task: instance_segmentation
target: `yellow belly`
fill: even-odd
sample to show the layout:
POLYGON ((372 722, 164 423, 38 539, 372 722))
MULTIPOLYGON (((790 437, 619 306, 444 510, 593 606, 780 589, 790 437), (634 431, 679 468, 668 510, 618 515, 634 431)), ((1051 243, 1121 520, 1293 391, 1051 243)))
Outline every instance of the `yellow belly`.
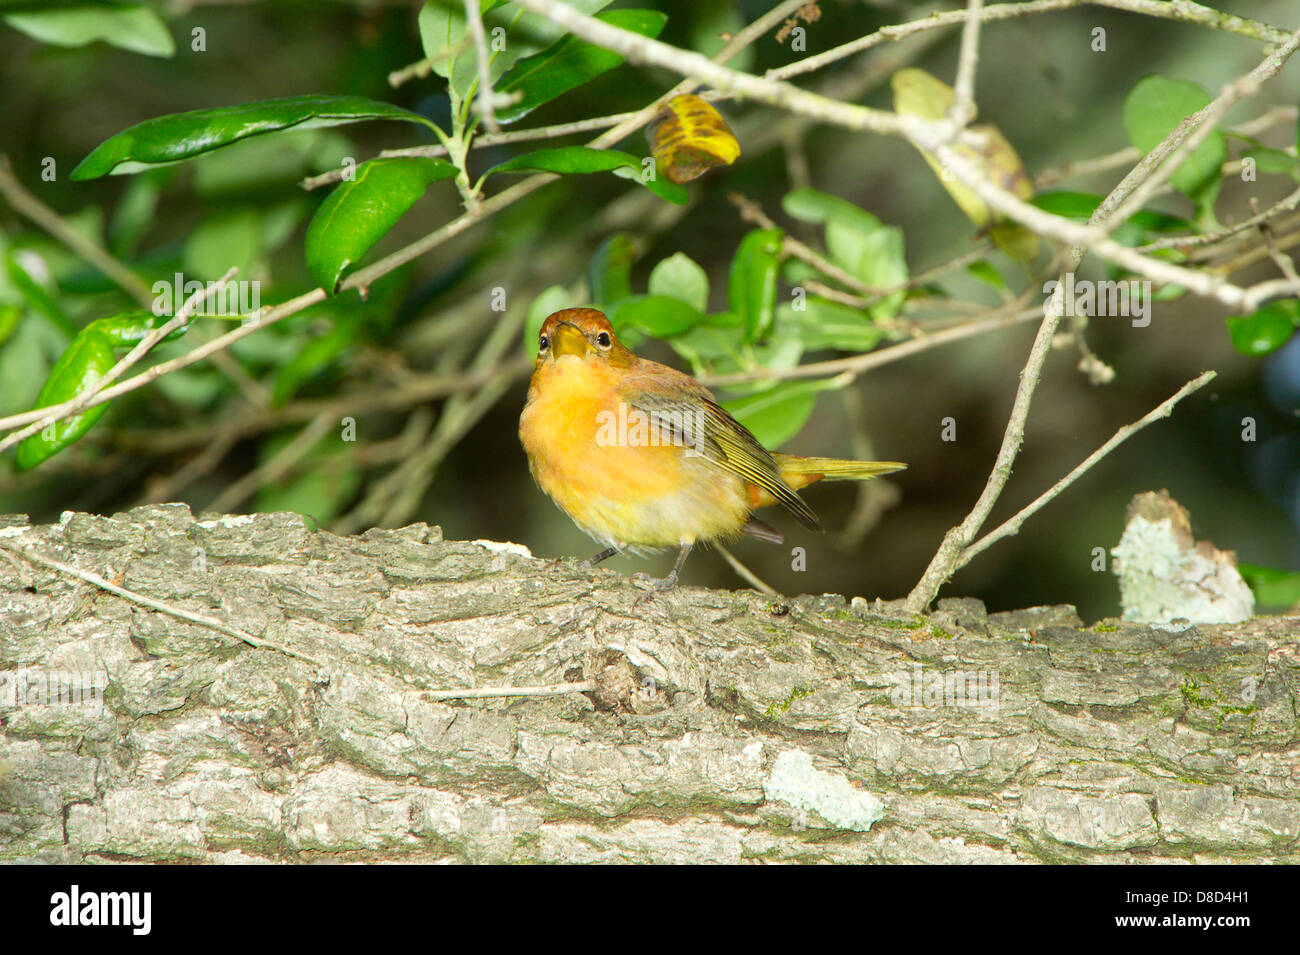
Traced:
MULTIPOLYGON (((574 356, 555 361, 542 381, 535 380, 520 421, 520 435, 536 483, 588 534, 604 544, 633 550, 673 546, 735 536, 748 520, 751 508, 744 480, 683 447, 669 444, 645 443, 646 436, 635 428, 620 428, 620 410, 611 380, 574 356)), ((627 423, 630 414, 624 408, 621 421, 627 423)))

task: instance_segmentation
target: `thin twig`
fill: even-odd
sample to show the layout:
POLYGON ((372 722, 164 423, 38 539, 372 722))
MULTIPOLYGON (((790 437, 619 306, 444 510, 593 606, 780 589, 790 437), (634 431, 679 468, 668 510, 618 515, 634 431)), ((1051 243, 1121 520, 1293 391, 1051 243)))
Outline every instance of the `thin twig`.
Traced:
POLYGON ((252 635, 242 630, 229 626, 216 618, 186 610, 124 588, 107 580, 99 575, 52 559, 27 548, 12 548, 0 544, 0 550, 84 581, 138 605, 184 620, 201 625, 241 641, 255 648, 270 650, 319 666, 325 665, 313 657, 252 635))
POLYGON ((1294 260, 1283 252, 1277 242, 1270 227, 1266 224, 1261 224, 1259 228, 1270 256, 1278 267, 1291 287, 1300 289, 1300 277, 1297 273, 1294 260))
POLYGON ((413 79, 429 77, 433 69, 433 62, 427 58, 422 58, 398 70, 390 72, 388 76, 388 81, 391 87, 396 89, 413 79))
POLYGON ((756 589, 769 595, 778 595, 777 591, 760 578, 737 558, 723 545, 715 542, 714 547, 723 557, 736 574, 756 589))
MULTIPOLYGON (((178 357, 151 367, 124 381, 98 392, 79 411, 91 408, 146 385, 160 377, 196 363, 241 339, 327 298, 324 290, 316 289, 273 308, 259 310, 257 316, 226 333, 205 343, 178 357)), ((72 401, 63 404, 21 413, 0 419, 0 430, 39 420, 56 408, 61 410, 72 405, 72 401)))
MULTIPOLYGON (((1282 42, 1287 37, 1285 32, 1268 24, 1225 14, 1186 0, 1167 2, 1160 0, 1029 0, 1029 2, 997 4, 985 7, 977 14, 982 22, 1071 9, 1090 4, 1134 12, 1156 17, 1183 21, 1272 43, 1282 42)), ((918 32, 967 23, 969 15, 965 9, 935 13, 923 19, 887 26, 873 33, 780 68, 770 70, 765 74, 768 79, 786 79, 811 72, 887 41, 895 41, 918 32)))
POLYGON ((226 513, 239 506, 263 484, 279 480, 298 460, 311 451, 318 441, 335 426, 335 417, 329 414, 320 414, 268 459, 225 488, 208 506, 209 510, 226 513))
POLYGON ((477 107, 485 125, 491 133, 500 133, 500 127, 496 118, 491 79, 490 62, 484 26, 482 21, 480 0, 464 0, 467 21, 477 54, 479 86, 477 94, 477 107))
MULTIPOLYGON (((1133 145, 1105 155, 1083 160, 1066 161, 1060 166, 1042 171, 1034 177, 1035 189, 1044 189, 1071 178, 1086 176, 1133 164, 1142 158, 1142 153, 1133 145)), ((1277 106, 1254 118, 1237 125, 1232 131, 1244 136, 1255 137, 1279 125, 1294 124, 1300 111, 1296 106, 1277 106)), ((1225 165, 1224 176, 1229 174, 1225 165)))
POLYGON ((1139 252, 1147 252, 1170 248, 1187 248, 1214 244, 1269 221, 1277 216, 1300 207, 1300 187, 1265 212, 1253 216, 1235 225, 1210 233, 1171 237, 1155 241, 1138 247, 1139 252))
POLYGON ((965 22, 963 27, 957 72, 954 84, 954 98, 949 115, 956 127, 965 127, 973 120, 977 112, 974 100, 974 84, 979 55, 979 32, 981 21, 980 14, 984 0, 968 0, 965 22))
POLYGON ((1022 510, 963 550, 954 571, 963 567, 986 548, 1004 537, 1015 535, 1026 520, 1057 496, 1123 442, 1156 420, 1168 417, 1176 405, 1184 398, 1203 387, 1216 377, 1216 371, 1207 371, 1187 383, 1177 392, 1139 420, 1120 428, 1113 436, 1064 477, 1022 510))
POLYGON ((754 371, 724 375, 701 375, 698 380, 707 387, 724 387, 753 382, 824 377, 849 371, 855 377, 867 371, 935 347, 1043 317, 1043 308, 1036 307, 1008 313, 999 308, 994 316, 978 321, 966 322, 941 331, 925 333, 919 337, 875 351, 849 357, 799 365, 786 369, 761 368, 754 371))
POLYGON ((121 288, 145 308, 152 304, 153 295, 143 280, 92 239, 68 225, 64 219, 25 189, 13 173, 7 156, 0 154, 0 192, 14 209, 78 254, 121 288))
POLYGON ((186 324, 198 306, 223 288, 238 270, 232 267, 222 278, 191 295, 173 317, 161 326, 151 330, 121 359, 91 386, 74 398, 50 407, 39 409, 40 417, 24 428, 0 440, 0 453, 57 421, 79 414, 93 404, 99 404, 94 399, 107 390, 109 386, 147 354, 160 340, 186 324))
POLYGON ((1300 30, 1271 52, 1256 68, 1226 86, 1208 106, 1186 118, 1181 125, 1192 124, 1192 130, 1154 173, 1143 181, 1115 211, 1112 221, 1122 223, 1139 210, 1214 130, 1218 122, 1234 104, 1244 97, 1255 93, 1264 81, 1278 73, 1290 56, 1300 49, 1300 30))
POLYGON ((437 690, 424 691, 421 695, 435 701, 462 699, 481 699, 519 697, 545 697, 565 695, 572 693, 586 693, 596 691, 599 687, 597 681, 582 681, 546 686, 496 687, 437 690))

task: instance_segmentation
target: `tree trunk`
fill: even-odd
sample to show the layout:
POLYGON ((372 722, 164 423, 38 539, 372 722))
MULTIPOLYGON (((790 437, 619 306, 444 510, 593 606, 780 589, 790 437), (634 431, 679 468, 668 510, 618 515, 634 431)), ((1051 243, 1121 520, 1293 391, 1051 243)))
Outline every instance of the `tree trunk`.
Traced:
POLYGON ((110 518, 68 512, 56 526, 0 520, 0 858, 45 861, 304 861, 313 859, 499 862, 813 862, 1300 861, 1299 617, 1269 617, 1175 633, 1111 620, 1086 628, 1068 605, 988 615, 977 600, 943 600, 929 617, 909 617, 892 605, 831 596, 784 599, 685 587, 632 610, 638 590, 622 573, 546 565, 515 545, 451 542, 425 524, 338 538, 285 513, 194 519, 183 505, 145 507, 110 518), (279 648, 255 648, 207 624, 190 622, 17 555, 22 550, 98 575, 133 593, 210 618, 279 648), (431 691, 469 687, 542 686, 592 680, 589 691, 510 699, 436 700, 431 691))

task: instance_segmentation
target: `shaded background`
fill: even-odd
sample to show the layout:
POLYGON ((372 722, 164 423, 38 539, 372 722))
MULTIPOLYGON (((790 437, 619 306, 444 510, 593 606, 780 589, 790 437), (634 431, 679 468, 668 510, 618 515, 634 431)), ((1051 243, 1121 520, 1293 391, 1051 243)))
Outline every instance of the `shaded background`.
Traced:
MULTIPOLYGON (((982 597, 992 610, 1071 601, 1087 620, 1119 612, 1115 578, 1092 570, 1093 548, 1115 546, 1131 495, 1165 487, 1191 511, 1195 533, 1255 564, 1300 569, 1300 338, 1261 362, 1233 351, 1219 306, 1187 297, 1156 306, 1149 328, 1099 318, 1088 332, 1093 349, 1119 373, 1111 384, 1093 387, 1077 370, 1073 346, 1051 356, 1031 414, 1022 455, 989 529, 1015 512, 1110 436, 1209 367, 1219 379, 1117 451, 1011 537, 979 557, 943 591, 982 597), (1242 418, 1258 421, 1257 441, 1242 442, 1242 418)), ((302 384, 290 401, 335 396, 355 388, 399 388, 406 376, 452 366, 501 319, 482 290, 500 284, 518 310, 549 284, 577 284, 598 242, 620 228, 636 232, 644 250, 632 280, 637 291, 659 259, 682 250, 709 270, 714 309, 724 306, 727 265, 747 226, 725 196, 738 189, 802 239, 816 240, 780 213, 780 197, 803 178, 903 228, 912 273, 945 262, 968 248, 974 230, 915 151, 901 141, 825 128, 798 135, 798 123, 764 108, 723 103, 745 150, 737 164, 691 184, 692 205, 680 211, 613 177, 585 177, 552 185, 414 263, 377 292, 366 334, 302 384), (438 321, 454 311, 462 321, 448 333, 438 321)), ((421 57, 414 3, 160 4, 179 46, 174 59, 149 58, 98 44, 77 50, 52 49, 0 25, 0 147, 27 188, 78 225, 112 236, 133 179, 69 183, 66 173, 98 143, 131 124, 163 113, 308 93, 361 94, 441 117, 448 107, 438 77, 390 88, 386 76, 421 57), (58 161, 57 182, 39 179, 44 156, 58 161), (206 30, 206 53, 187 49, 195 26, 206 30)), ((907 358, 869 373, 847 391, 823 393, 810 423, 784 450, 849 457, 864 438, 878 457, 908 461, 909 470, 890 479, 900 497, 861 542, 813 534, 778 514, 770 518, 788 536, 785 548, 745 540, 733 552, 781 591, 896 597, 911 589, 946 530, 966 514, 992 466, 1035 324, 1028 323, 907 358), (791 546, 807 548, 807 571, 791 570, 791 546), (945 416, 957 421, 957 441, 939 439, 945 416)), ((1124 148, 1121 103, 1136 81, 1150 72, 1195 81, 1212 93, 1258 63, 1262 45, 1246 38, 1103 9, 1086 8, 985 24, 977 88, 981 119, 1000 126, 1032 173, 1124 148), (1107 52, 1090 49, 1094 27, 1106 29, 1107 52)), ((300 136, 302 145, 278 166, 267 155, 174 167, 158 177, 159 201, 124 258, 151 281, 187 261, 186 239, 204 222, 244 210, 256 216, 264 248, 244 272, 286 296, 312 287, 301 253, 306 219, 327 190, 305 194, 294 185, 303 174, 419 141, 414 127, 374 123, 300 136)), ((119 400, 86 439, 31 473, 0 472, 0 509, 49 522, 66 508, 109 513, 145 500, 205 449, 204 431, 251 410, 238 385, 205 364, 166 386, 152 385, 119 400), (193 437, 178 448, 157 437, 187 430, 193 437)), ((522 377, 446 457, 411 519, 440 524, 448 537, 520 541, 544 556, 585 556, 597 549, 532 485, 515 430, 527 383, 522 377)), ((402 433, 422 442, 442 403, 358 415, 360 448, 322 447, 300 473, 262 489, 236 510, 298 506, 328 527, 392 467, 402 433)), ((890 109, 889 72, 909 63, 951 80, 961 31, 950 27, 840 63, 797 82, 869 85, 857 102, 890 109)), ((528 117, 530 127, 641 107, 677 80, 665 73, 624 66, 528 117)), ((28 409, 62 343, 29 314, 0 352, 0 415, 28 409)), ((170 495, 200 511, 298 431, 291 425, 248 435, 170 495)), ((808 54, 945 6, 825 1, 822 20, 808 28, 808 54)), ((763 2, 646 3, 670 14, 663 41, 711 50, 709 38, 770 8, 763 2)), ((257 334, 233 354, 264 382, 331 326, 326 308, 257 334)), ((1292 178, 1261 174, 1256 183, 1227 179, 1215 209, 1230 224, 1292 191, 1292 178)), ((455 190, 445 183, 412 210, 378 250, 392 251, 458 214, 455 190)), ((1300 66, 1293 61, 1276 80, 1228 114, 1228 127, 1300 99, 1300 66)), ((851 521, 857 492, 844 485, 813 488, 805 495, 830 529, 851 521)), ((1216 5, 1290 30, 1300 26, 1294 2, 1243 2, 1216 5)), ((687 584, 739 586, 721 559, 706 552, 687 563, 687 584)), ((51 250, 33 227, 0 202, 4 240, 51 250)), ((767 37, 740 66, 756 72, 799 56, 767 37)), ((992 291, 957 273, 939 283, 959 298, 994 303, 992 291)), ((1055 186, 1105 193, 1127 169, 1122 167, 1055 186)), ((667 572, 668 556, 610 562, 619 571, 667 572)), ((92 294, 68 307, 79 324, 110 312, 92 294)), ((1270 147, 1294 147, 1295 117, 1259 137, 1270 147)), ((1151 206, 1190 217, 1190 202, 1168 193, 1151 206)), ((1277 274, 1268 261, 1233 277, 1243 285, 1277 274)), ((66 293, 86 279, 68 262, 55 270, 66 293)), ((480 169, 522 150, 484 149, 472 161, 480 169)), ((681 366, 669 348, 648 344, 641 353, 681 366)), ((623 148, 644 152, 638 133, 623 148)), ((1083 276, 1103 277, 1091 258, 1083 276)))

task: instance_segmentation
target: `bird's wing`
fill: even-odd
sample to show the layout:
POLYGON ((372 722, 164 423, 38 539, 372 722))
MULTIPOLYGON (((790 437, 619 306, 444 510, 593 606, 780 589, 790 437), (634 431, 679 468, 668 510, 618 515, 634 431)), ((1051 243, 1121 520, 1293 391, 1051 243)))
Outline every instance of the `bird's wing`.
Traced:
POLYGON ((822 529, 817 517, 799 496, 782 478, 776 461, 751 432, 716 402, 711 393, 688 376, 667 368, 673 373, 671 377, 660 374, 627 375, 619 384, 619 396, 631 407, 649 416, 651 426, 659 430, 660 440, 690 448, 719 466, 766 490, 806 526, 814 530, 822 529))

